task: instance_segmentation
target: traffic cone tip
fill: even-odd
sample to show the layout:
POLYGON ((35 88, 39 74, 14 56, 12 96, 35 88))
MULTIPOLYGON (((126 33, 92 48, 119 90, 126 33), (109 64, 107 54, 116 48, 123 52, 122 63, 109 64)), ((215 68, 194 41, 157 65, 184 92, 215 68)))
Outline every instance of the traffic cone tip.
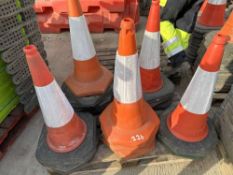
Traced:
POLYGON ((79 0, 68 0, 68 11, 69 17, 78 17, 83 15, 82 9, 80 4, 79 0))
POLYGON ((134 30, 135 28, 134 22, 133 19, 129 18, 124 18, 121 22, 121 26, 120 24, 121 30, 134 30))
POLYGON ((123 56, 127 56, 136 54, 137 52, 136 42, 135 27, 133 19, 129 18, 125 18, 121 21, 121 25, 120 27, 121 29, 119 34, 118 51, 119 55, 123 56))
POLYGON ((159 5, 160 4, 160 0, 152 0, 152 4, 159 5))
POLYGON ((26 58, 31 74, 34 85, 39 87, 46 86, 52 82, 53 82, 54 79, 46 64, 42 58, 35 45, 28 45, 23 48, 26 58))
POLYGON ((25 46, 23 49, 24 53, 30 55, 35 54, 37 51, 37 49, 35 45, 28 45, 29 46, 25 46))
POLYGON ((224 25, 220 31, 220 33, 224 35, 228 35, 230 38, 231 39, 227 42, 233 43, 233 29, 232 31, 233 27, 233 12, 231 12, 231 13, 224 25))
POLYGON ((214 38, 213 41, 215 44, 224 45, 230 40, 230 36, 224 34, 218 33, 217 33, 214 38))
POLYGON ((224 52, 224 46, 230 38, 228 37, 230 36, 226 36, 219 33, 217 33, 212 40, 211 44, 210 45, 207 49, 206 53, 204 55, 199 65, 202 69, 208 72, 217 72, 220 68, 222 60, 222 59, 224 52))
POLYGON ((146 27, 146 31, 151 32, 159 32, 160 28, 160 4, 159 6, 160 1, 158 0, 153 0, 151 5, 147 21, 146 27))

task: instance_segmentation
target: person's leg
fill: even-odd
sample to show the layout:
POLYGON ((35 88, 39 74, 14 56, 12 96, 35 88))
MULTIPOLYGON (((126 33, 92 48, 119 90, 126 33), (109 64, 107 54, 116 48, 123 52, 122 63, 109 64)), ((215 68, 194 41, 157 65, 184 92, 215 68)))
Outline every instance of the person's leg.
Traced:
POLYGON ((198 0, 198 1, 194 3, 191 7, 187 7, 188 10, 184 12, 185 13, 178 18, 175 24, 175 25, 178 37, 179 37, 182 43, 182 46, 185 48, 183 49, 187 49, 189 45, 189 43, 190 33, 191 35, 194 29, 197 17, 198 12, 203 2, 203 0, 198 0))
POLYGON ((183 14, 184 9, 186 12, 187 7, 193 6, 191 5, 197 0, 160 0, 160 4, 161 8, 160 13, 161 21, 165 21, 167 20, 174 24, 176 21, 178 17, 179 19, 180 14, 183 14))

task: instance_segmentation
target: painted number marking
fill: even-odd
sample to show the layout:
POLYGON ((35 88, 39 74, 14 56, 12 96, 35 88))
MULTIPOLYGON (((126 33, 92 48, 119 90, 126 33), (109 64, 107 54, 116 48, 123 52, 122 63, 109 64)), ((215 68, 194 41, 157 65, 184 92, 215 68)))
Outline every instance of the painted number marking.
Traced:
POLYGON ((136 135, 131 137, 131 140, 134 142, 144 140, 144 136, 140 134, 138 134, 136 135))

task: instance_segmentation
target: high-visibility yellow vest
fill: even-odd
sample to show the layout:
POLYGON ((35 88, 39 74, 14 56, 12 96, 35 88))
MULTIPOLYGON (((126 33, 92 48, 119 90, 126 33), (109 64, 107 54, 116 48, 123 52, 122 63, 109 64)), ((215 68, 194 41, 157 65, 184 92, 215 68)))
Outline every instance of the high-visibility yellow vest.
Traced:
MULTIPOLYGON (((160 24, 160 33, 163 40, 163 42, 162 44, 165 52, 168 57, 171 57, 180 52, 186 49, 188 46, 190 35, 190 34, 185 31, 174 27, 174 26, 170 21, 166 20, 167 21, 161 21, 160 24)), ((160 6, 162 7, 166 6, 167 0, 160 0, 160 6)))

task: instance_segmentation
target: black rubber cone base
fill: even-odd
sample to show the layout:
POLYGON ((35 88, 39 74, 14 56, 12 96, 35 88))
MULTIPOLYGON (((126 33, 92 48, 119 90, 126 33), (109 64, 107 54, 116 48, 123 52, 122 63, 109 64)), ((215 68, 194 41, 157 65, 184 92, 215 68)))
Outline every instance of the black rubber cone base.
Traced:
POLYGON ((195 30, 199 32, 200 33, 204 33, 202 34, 207 33, 214 30, 219 30, 221 27, 222 26, 218 27, 209 27, 203 26, 199 24, 196 24, 195 26, 195 30))
POLYGON ((69 88, 65 83, 63 83, 62 88, 62 89, 69 101, 73 107, 77 108, 78 111, 86 111, 90 112, 94 114, 98 114, 101 113, 104 108, 112 101, 113 97, 113 94, 112 83, 105 92, 104 94, 100 95, 91 96, 79 97, 74 95, 69 88))
POLYGON ((158 137, 174 154, 186 157, 195 159, 202 158, 207 155, 207 153, 214 149, 218 142, 218 140, 216 132, 212 123, 210 120, 208 122, 209 132, 207 137, 203 140, 199 142, 186 142, 179 139, 174 136, 170 131, 167 126, 167 116, 168 118, 170 112, 175 108, 172 104, 173 107, 172 107, 164 112, 160 115, 160 120, 161 124, 160 125, 160 129, 158 135, 158 137))
POLYGON ((154 108, 156 108, 156 110, 160 109, 164 109, 170 105, 172 101, 173 96, 175 88, 174 84, 164 75, 162 74, 163 83, 163 87, 157 92, 148 93, 144 93, 144 99, 154 108))
POLYGON ((195 27, 194 31, 193 31, 190 39, 194 38, 192 39, 197 40, 202 40, 204 36, 203 37, 204 33, 196 30, 196 29, 195 27))
POLYGON ((66 153, 57 153, 50 150, 47 144, 46 140, 47 130, 46 132, 46 127, 43 127, 38 143, 37 149, 36 152, 36 156, 37 160, 51 172, 52 172, 63 175, 69 174, 81 168, 89 161, 93 158, 97 149, 98 138, 97 136, 96 121, 95 117, 88 113, 78 113, 78 114, 83 120, 86 123, 87 127, 87 134, 82 144, 77 148, 73 151, 66 153))

